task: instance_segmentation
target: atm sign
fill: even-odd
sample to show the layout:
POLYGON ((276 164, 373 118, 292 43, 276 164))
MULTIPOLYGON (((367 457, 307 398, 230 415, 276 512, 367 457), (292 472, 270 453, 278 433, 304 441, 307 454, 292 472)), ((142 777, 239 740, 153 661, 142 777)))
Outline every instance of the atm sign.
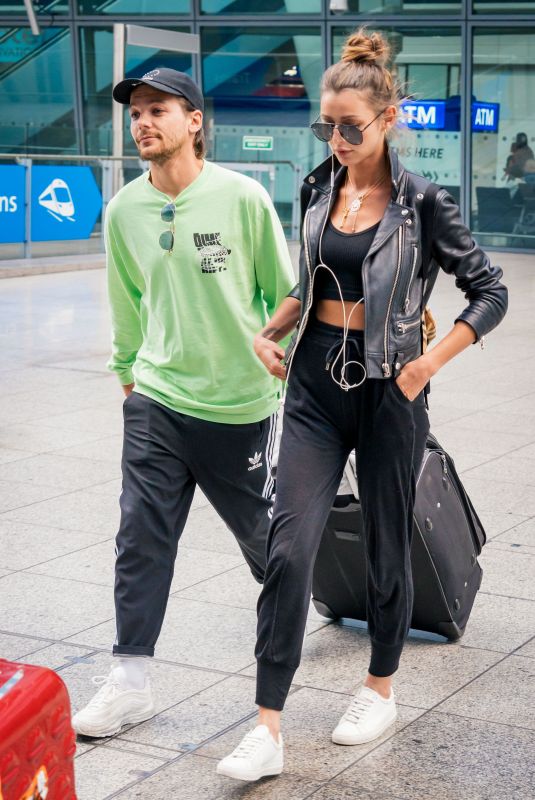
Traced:
POLYGON ((404 117, 404 121, 407 127, 417 129, 435 129, 442 130, 445 126, 445 109, 446 105, 445 101, 420 101, 416 102, 407 102, 402 105, 402 112, 404 117))
POLYGON ((472 130, 476 132, 497 132, 499 121, 499 104, 473 102, 472 107, 472 130))
MULTIPOLYGON (((428 100, 404 102, 401 107, 402 112, 401 123, 405 125, 410 129, 423 130, 437 130, 458 131, 460 127, 460 103, 453 103, 454 97, 451 101, 438 100, 434 101, 428 100)), ((472 102, 471 116, 473 132, 498 132, 500 104, 479 102, 472 102)))

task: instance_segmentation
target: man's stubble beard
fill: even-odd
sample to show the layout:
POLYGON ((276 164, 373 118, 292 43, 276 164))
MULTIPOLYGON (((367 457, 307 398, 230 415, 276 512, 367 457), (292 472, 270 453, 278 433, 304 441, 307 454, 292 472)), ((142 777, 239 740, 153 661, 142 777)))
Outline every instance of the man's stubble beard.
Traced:
POLYGON ((142 156, 142 155, 138 146, 138 151, 142 160, 159 166, 163 166, 169 161, 179 155, 183 147, 183 143, 178 141, 174 146, 170 146, 152 155, 142 156))

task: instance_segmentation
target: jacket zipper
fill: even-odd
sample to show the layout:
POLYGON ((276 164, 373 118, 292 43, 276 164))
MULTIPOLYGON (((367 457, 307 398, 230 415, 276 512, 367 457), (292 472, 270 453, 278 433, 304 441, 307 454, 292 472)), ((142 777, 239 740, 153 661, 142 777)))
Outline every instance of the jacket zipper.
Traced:
POLYGON ((406 292, 403 306, 403 310, 407 313, 410 303, 410 294, 412 283, 414 277, 416 265, 417 261, 418 251, 417 245, 413 245, 413 261, 409 281, 406 292))
POLYGON ((404 230, 404 226, 403 224, 399 226, 398 241, 398 259, 396 272, 393 286, 388 305, 384 329, 384 338, 383 342, 384 346, 384 361, 382 365, 382 369, 384 377, 390 378, 392 373, 388 355, 388 329, 393 300, 399 279, 401 268, 403 248, 404 230))
POLYGON ((404 333, 414 327, 422 325, 420 317, 419 319, 410 323, 398 322, 396 324, 397 329, 399 333, 404 333))

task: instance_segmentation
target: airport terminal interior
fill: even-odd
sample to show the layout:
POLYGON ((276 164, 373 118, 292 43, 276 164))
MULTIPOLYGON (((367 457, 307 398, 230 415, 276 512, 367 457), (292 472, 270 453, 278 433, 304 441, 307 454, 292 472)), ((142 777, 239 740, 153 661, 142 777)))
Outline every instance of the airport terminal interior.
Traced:
MULTIPOLYGON (((452 456, 489 537, 479 559, 484 578, 463 638, 451 643, 433 634, 411 631, 395 681, 399 717, 395 727, 371 744, 352 747, 333 745, 329 734, 363 676, 369 654, 369 639, 363 625, 353 621, 333 622, 310 608, 302 663, 289 697, 284 720, 286 767, 282 776, 250 785, 215 775, 217 764, 254 724, 256 602, 259 592, 234 538, 201 493, 197 493, 179 548, 169 604, 152 671, 158 701, 156 717, 104 740, 79 740, 75 769, 78 800, 459 800, 533 800, 535 748, 534 670, 535 666, 535 374, 532 368, 535 288, 531 255, 494 253, 493 261, 504 266, 511 307, 501 326, 487 337, 486 347, 472 346, 433 378, 430 399, 431 430, 452 456)), ((0 283, 2 357, 0 369, 0 657, 56 669, 67 685, 74 710, 80 709, 96 691, 91 678, 108 673, 114 636, 113 569, 121 483, 122 393, 115 376, 106 372, 110 333, 104 269, 4 279, 0 283)), ((440 338, 465 303, 452 278, 442 274, 432 300, 440 338)))
MULTIPOLYGON (((95 693, 94 677, 108 674, 115 631, 113 589, 121 472, 123 392, 106 368, 111 340, 103 236, 105 206, 120 186, 146 170, 129 136, 127 110, 113 111, 111 92, 115 76, 139 76, 163 66, 183 70, 201 85, 206 98, 205 126, 209 158, 260 181, 271 195, 284 228, 295 270, 299 249, 299 189, 304 176, 328 154, 308 128, 319 114, 319 83, 323 70, 338 58, 346 35, 364 24, 389 36, 397 79, 403 88, 402 114, 392 142, 406 166, 450 190, 478 241, 503 269, 510 300, 508 314, 483 347, 471 346, 433 378, 429 402, 431 430, 452 458, 487 533, 479 560, 484 575, 465 634, 454 643, 429 632, 411 630, 395 682, 398 720, 379 740, 355 747, 334 746, 329 734, 365 674, 370 651, 365 622, 327 618, 310 605, 302 662, 291 688, 284 721, 286 767, 282 776, 249 784, 216 775, 216 766, 254 723, 256 605, 260 588, 251 576, 238 545, 205 496, 198 490, 180 544, 166 617, 152 666, 157 701, 156 716, 104 739, 78 739, 75 762, 77 800, 533 800, 535 796, 535 383, 533 335, 535 222, 535 0, 280 0, 1 0, 0 5, 0 651, 0 657, 55 670, 66 684, 73 710, 81 709, 95 693)), ((441 272, 431 300, 440 339, 466 304, 452 277, 441 272)))
POLYGON ((405 165, 450 189, 483 245, 521 251, 535 248, 535 116, 530 89, 535 69, 535 2, 516 0, 505 5, 494 0, 183 0, 42 0, 33 4, 38 32, 33 33, 21 2, 0 3, 0 169, 3 175, 0 205, 0 260, 51 254, 102 252, 101 212, 116 187, 117 169, 126 182, 142 170, 126 124, 113 127, 111 90, 115 57, 123 58, 125 76, 138 76, 162 65, 184 70, 201 83, 206 99, 206 126, 210 158, 259 178, 272 195, 289 239, 299 238, 298 188, 304 175, 327 154, 326 147, 311 136, 308 126, 318 116, 320 75, 338 57, 346 35, 363 23, 387 34, 404 97, 402 118, 393 141, 405 165), (134 25, 184 36, 174 40, 173 51, 140 43, 134 25), (60 245, 54 237, 72 204, 85 219, 79 231, 64 225, 60 245), (23 190, 25 181, 38 187, 25 220, 23 190), (45 212, 47 225, 39 223, 40 199, 54 206, 57 219, 45 212), (113 26, 119 23, 128 27, 122 47, 113 26), (4 169, 18 165, 18 173, 4 169), (76 202, 77 190, 84 199, 76 202))

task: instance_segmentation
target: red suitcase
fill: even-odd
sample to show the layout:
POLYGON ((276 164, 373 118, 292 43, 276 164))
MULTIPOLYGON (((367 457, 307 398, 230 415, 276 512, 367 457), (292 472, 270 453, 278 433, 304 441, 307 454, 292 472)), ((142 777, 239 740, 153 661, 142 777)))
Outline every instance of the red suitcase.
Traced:
POLYGON ((73 758, 76 749, 74 732, 71 726, 71 714, 69 697, 64 683, 54 671, 41 667, 15 663, 0 659, 0 800, 76 800, 74 775, 73 758))

